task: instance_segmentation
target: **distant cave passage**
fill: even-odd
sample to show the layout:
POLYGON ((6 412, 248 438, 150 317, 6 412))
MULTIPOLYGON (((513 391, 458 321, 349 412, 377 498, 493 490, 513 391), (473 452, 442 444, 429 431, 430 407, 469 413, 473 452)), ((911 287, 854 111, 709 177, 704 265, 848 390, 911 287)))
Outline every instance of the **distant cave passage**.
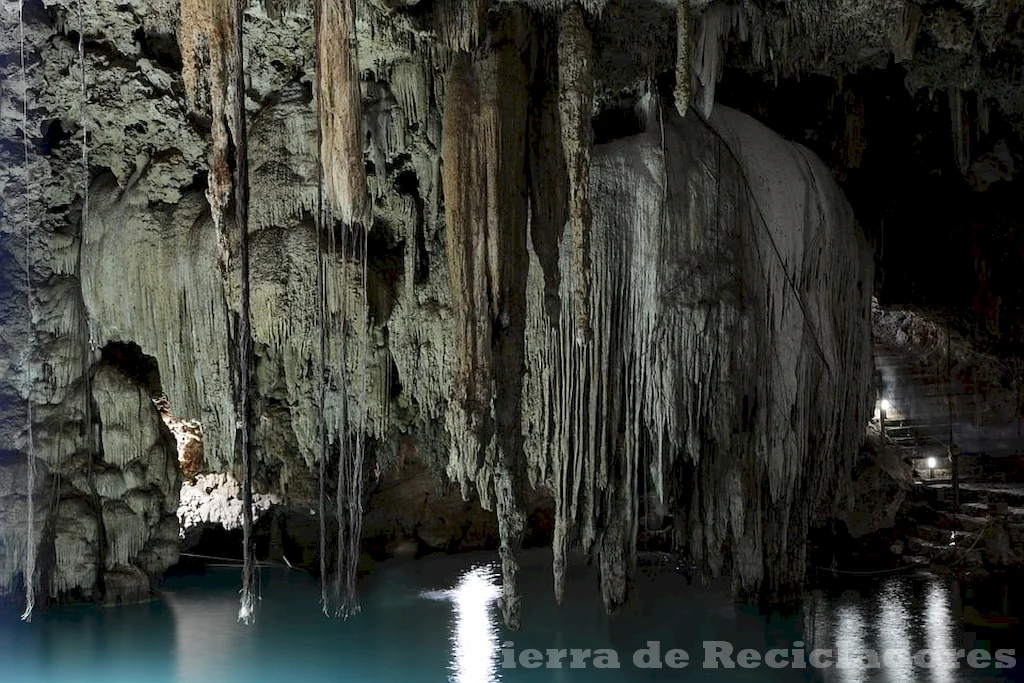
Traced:
POLYGON ((101 349, 101 364, 113 367, 143 388, 153 401, 162 419, 175 438, 178 461, 185 478, 191 480, 205 470, 205 466, 202 427, 199 421, 180 419, 175 416, 161 383, 158 365, 155 358, 144 353, 140 346, 132 342, 110 342, 101 349))

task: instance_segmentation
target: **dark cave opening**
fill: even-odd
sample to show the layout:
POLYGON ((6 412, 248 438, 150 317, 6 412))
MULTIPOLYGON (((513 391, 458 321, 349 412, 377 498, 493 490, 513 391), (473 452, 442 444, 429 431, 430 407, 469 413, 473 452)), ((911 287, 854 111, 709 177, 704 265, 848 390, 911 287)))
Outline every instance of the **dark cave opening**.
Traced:
POLYGON ((634 106, 626 105, 621 105, 603 109, 593 118, 592 125, 594 136, 594 144, 604 144, 615 140, 640 134, 644 132, 646 124, 643 118, 634 106))
POLYGON ((162 387, 156 359, 143 353, 142 348, 132 342, 110 342, 101 349, 100 363, 115 368, 146 390, 151 398, 157 399, 163 396, 164 392, 162 387))
POLYGON ((144 55, 168 71, 173 72, 180 71, 183 63, 176 35, 171 34, 153 33, 148 33, 141 27, 134 32, 133 36, 142 49, 144 55))
POLYGON ((411 169, 406 169, 399 173, 395 180, 395 190, 400 194, 411 198, 414 203, 416 212, 414 241, 415 247, 415 257, 414 284, 421 285, 429 280, 429 259, 427 254, 425 228, 425 217, 426 209, 425 202, 420 193, 420 184, 416 173, 411 169))

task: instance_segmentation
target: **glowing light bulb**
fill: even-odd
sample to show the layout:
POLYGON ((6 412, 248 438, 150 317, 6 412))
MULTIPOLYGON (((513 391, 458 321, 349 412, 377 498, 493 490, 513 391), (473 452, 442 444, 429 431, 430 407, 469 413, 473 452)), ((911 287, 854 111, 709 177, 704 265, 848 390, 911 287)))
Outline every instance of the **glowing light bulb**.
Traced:
POLYGON ((936 459, 933 457, 929 457, 927 461, 927 464, 930 469, 934 469, 936 466, 936 459))
POLYGON ((880 402, 880 407, 881 411, 886 412, 890 409, 891 405, 890 400, 882 398, 880 402))

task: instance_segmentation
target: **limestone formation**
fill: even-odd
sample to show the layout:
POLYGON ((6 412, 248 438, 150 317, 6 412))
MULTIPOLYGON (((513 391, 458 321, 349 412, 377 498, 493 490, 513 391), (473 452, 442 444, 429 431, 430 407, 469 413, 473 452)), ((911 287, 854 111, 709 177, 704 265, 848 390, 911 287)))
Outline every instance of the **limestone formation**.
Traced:
POLYGON ((895 57, 907 66, 907 88, 949 92, 955 159, 971 170, 970 131, 996 117, 1024 119, 1020 84, 998 69, 1015 43, 999 36, 1020 17, 993 0, 935 7, 906 0, 608 3, 599 0, 255 1, 236 17, 227 2, 141 0, 113 3, 43 0, 20 17, 11 2, 0 6, 0 126, 0 156, 0 590, 24 590, 26 578, 52 597, 138 598, 177 555, 180 471, 153 398, 202 433, 203 458, 190 459, 189 475, 236 481, 242 319, 252 324, 252 488, 274 504, 340 514, 349 532, 319 548, 324 567, 352 583, 370 483, 401 467, 404 444, 413 443, 424 466, 496 515, 508 623, 519 625, 518 552, 528 532, 528 500, 552 496, 555 594, 563 595, 567 558, 580 551, 598 565, 604 602, 612 610, 628 598, 640 519, 651 499, 674 514, 674 548, 699 560, 708 578, 731 570, 736 593, 786 595, 804 578, 804 534, 819 519, 843 514, 869 398, 871 261, 847 203, 824 165, 810 152, 714 100, 726 64, 768 80, 810 73, 838 76, 895 57), (111 357, 110 350, 132 344, 156 366, 160 392, 111 357), (248 221, 234 219, 231 188, 248 188, 248 221), (249 173, 231 177, 244 138, 249 173), (242 241, 248 243, 251 271, 243 274, 242 241))

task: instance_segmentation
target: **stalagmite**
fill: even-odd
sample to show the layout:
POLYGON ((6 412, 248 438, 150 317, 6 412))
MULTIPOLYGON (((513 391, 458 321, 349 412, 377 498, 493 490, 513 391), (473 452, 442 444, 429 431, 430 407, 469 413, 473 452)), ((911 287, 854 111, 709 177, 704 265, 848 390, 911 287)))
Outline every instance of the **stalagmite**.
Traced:
POLYGON ((590 153, 593 142, 591 122, 594 94, 592 71, 593 46, 582 8, 574 3, 561 14, 558 48, 559 80, 559 104, 562 144, 569 176, 569 214, 573 243, 574 310, 579 343, 588 343, 593 337, 590 318, 592 280, 590 256, 591 212, 589 193, 590 189, 590 153))
MULTIPOLYGON (((23 226, 26 294, 29 316, 24 363, 24 380, 26 396, 27 470, 26 496, 27 502, 27 548, 24 572, 26 603, 21 619, 25 621, 31 621, 35 604, 36 563, 37 547, 35 524, 36 459, 32 403, 34 384, 31 365, 31 351, 34 345, 34 307, 31 271, 32 265, 31 228, 28 218, 31 214, 27 188, 25 192, 25 213, 23 226)), ((22 130, 23 176, 27 183, 29 154, 28 131, 28 85, 26 67, 24 11, 24 0, 19 0, 19 26, 20 68, 22 83, 22 130)))
POLYGON ((690 68, 691 30, 689 0, 678 0, 677 9, 677 47, 675 72, 676 80, 674 95, 676 109, 680 116, 685 116, 688 111, 691 97, 690 86, 691 72, 690 68))
POLYGON ((322 129, 321 155, 327 203, 333 216, 343 221, 347 225, 369 225, 371 207, 367 188, 363 152, 362 123, 358 66, 355 35, 355 15, 354 0, 319 0, 319 24, 316 42, 319 89, 320 98, 318 103, 322 129))

